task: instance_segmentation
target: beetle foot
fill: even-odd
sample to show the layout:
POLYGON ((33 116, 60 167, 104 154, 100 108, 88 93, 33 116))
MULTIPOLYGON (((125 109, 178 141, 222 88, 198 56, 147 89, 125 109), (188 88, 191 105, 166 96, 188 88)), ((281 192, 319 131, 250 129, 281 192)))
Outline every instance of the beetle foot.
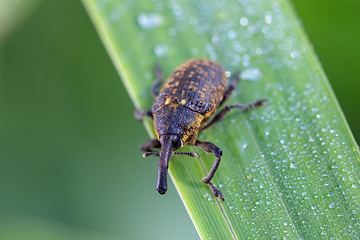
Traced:
POLYGON ((134 112, 134 116, 136 120, 141 121, 143 120, 144 111, 137 109, 135 109, 134 112))
POLYGON ((146 116, 152 119, 153 119, 153 115, 151 111, 149 110, 145 110, 135 109, 134 114, 135 119, 139 120, 137 121, 142 121, 144 116, 146 116))
POLYGON ((143 155, 143 157, 148 157, 152 155, 156 155, 159 156, 160 152, 145 152, 143 155))
POLYGON ((209 182, 208 185, 216 198, 220 198, 223 202, 225 200, 220 190, 218 188, 217 189, 213 183, 209 182))
POLYGON ((267 103, 268 99, 266 98, 262 99, 260 99, 254 102, 247 105, 247 109, 244 111, 247 111, 257 107, 263 106, 266 101, 267 103))

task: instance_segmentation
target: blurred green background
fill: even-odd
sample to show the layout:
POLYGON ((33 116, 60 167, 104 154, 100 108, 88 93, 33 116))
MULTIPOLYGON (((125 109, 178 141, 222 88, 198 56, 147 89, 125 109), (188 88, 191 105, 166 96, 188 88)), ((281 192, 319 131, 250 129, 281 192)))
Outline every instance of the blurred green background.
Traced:
MULTIPOLYGON (((157 162, 153 158, 143 159, 137 146, 149 138, 142 124, 133 119, 133 105, 94 28, 81 3, 73 0, 53 1, 34 1, 33 5, 26 1, 11 1, 25 7, 7 9, 6 1, 0 0, 1 29, 7 29, 6 34, 1 34, 0 67, 0 142, 0 239, 198 239, 197 233, 173 185, 165 196, 160 196, 155 190, 157 174, 157 162)), ((358 71, 360 48, 359 14, 360 2, 353 0, 327 0, 293 0, 294 6, 324 68, 356 139, 360 142, 360 127, 357 123, 360 113, 357 106, 360 101, 360 79, 358 71)))

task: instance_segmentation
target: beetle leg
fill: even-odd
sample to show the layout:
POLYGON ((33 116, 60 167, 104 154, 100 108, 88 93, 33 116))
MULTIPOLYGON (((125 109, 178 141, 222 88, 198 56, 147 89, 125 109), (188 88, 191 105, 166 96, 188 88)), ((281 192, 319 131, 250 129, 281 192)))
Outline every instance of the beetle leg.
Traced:
POLYGON ((221 148, 210 142, 208 142, 196 140, 195 145, 201 148, 207 153, 212 153, 216 158, 216 159, 207 176, 203 178, 202 177, 202 181, 208 185, 215 196, 216 197, 220 197, 223 201, 224 199, 224 198, 221 193, 221 191, 217 189, 213 183, 211 183, 211 181, 219 165, 221 160, 222 152, 221 148))
POLYGON ((134 112, 134 116, 137 120, 142 121, 144 116, 146 116, 152 119, 153 119, 153 115, 152 111, 148 110, 140 110, 136 109, 134 112))
POLYGON ((159 139, 152 139, 140 145, 140 149, 145 152, 149 152, 151 149, 155 149, 161 147, 161 145, 159 141, 157 140, 159 139))
POLYGON ((214 184, 210 182, 208 184, 211 190, 216 198, 220 198, 223 202, 225 199, 222 194, 220 190, 216 188, 214 184))
POLYGON ((158 87, 162 84, 163 80, 162 70, 158 63, 153 64, 155 65, 155 70, 156 80, 152 87, 152 94, 156 97, 159 93, 158 87))
POLYGON ((261 99, 247 105, 239 104, 234 104, 225 106, 219 113, 217 113, 210 123, 199 129, 201 130, 198 131, 201 131, 205 129, 210 127, 223 119, 225 116, 231 109, 236 108, 242 110, 247 111, 253 108, 261 106, 268 100, 266 99, 261 99))
POLYGON ((223 99, 220 103, 219 106, 221 106, 223 104, 229 99, 237 84, 241 79, 240 78, 240 71, 237 71, 235 74, 235 75, 232 79, 226 92, 223 97, 223 99))
POLYGON ((210 142, 208 142, 196 140, 195 146, 197 146, 201 148, 207 153, 213 153, 216 158, 216 160, 213 165, 211 169, 206 177, 202 179, 204 182, 205 183, 209 183, 213 177, 219 165, 221 160, 222 152, 221 148, 210 142))

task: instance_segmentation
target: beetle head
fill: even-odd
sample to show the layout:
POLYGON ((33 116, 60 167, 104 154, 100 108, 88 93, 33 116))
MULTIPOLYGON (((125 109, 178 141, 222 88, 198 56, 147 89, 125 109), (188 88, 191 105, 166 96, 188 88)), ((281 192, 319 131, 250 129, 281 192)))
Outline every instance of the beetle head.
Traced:
POLYGON ((182 139, 177 135, 173 134, 169 135, 164 135, 160 136, 160 142, 162 146, 166 145, 170 143, 171 143, 172 147, 172 151, 176 150, 184 146, 182 139))
POLYGON ((164 134, 159 137, 160 142, 161 146, 161 152, 145 152, 142 157, 147 157, 153 155, 159 155, 160 157, 158 167, 158 178, 156 190, 161 194, 165 194, 167 190, 167 174, 168 170, 169 162, 171 158, 174 154, 181 155, 186 155, 190 157, 198 157, 197 153, 191 152, 172 152, 178 149, 184 145, 184 141, 176 134, 164 134))

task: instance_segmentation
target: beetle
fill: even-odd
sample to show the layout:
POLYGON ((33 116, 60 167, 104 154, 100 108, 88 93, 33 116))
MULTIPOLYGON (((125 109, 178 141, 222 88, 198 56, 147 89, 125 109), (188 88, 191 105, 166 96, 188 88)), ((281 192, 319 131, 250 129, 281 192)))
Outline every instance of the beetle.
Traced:
POLYGON ((169 161, 174 154, 180 154, 187 155, 191 157, 199 157, 196 153, 189 152, 185 153, 181 152, 172 152, 186 145, 197 146, 206 152, 214 155, 216 159, 209 172, 206 177, 201 180, 208 185, 215 197, 219 197, 224 200, 222 193, 211 181, 220 163, 222 155, 222 149, 211 142, 201 141, 197 139, 198 133, 212 126, 216 123, 222 120, 229 111, 234 108, 246 111, 262 105, 267 99, 261 99, 247 105, 237 104, 227 105, 220 111, 209 121, 210 117, 216 113, 217 109, 221 106, 228 100, 240 79, 240 71, 238 71, 229 83, 224 70, 219 64, 214 61, 207 59, 191 59, 178 66, 165 83, 159 93, 158 88, 163 81, 162 71, 159 65, 155 63, 155 70, 156 80, 152 88, 152 93, 156 98, 151 110, 135 110, 134 114, 136 119, 141 120, 146 116, 153 119, 155 131, 157 138, 147 141, 140 146, 140 149, 145 152, 143 156, 158 155, 160 156, 158 167, 158 177, 156 190, 161 194, 165 194, 167 190, 167 176, 169 161), (161 152, 152 152, 152 150, 161 147, 161 152))

